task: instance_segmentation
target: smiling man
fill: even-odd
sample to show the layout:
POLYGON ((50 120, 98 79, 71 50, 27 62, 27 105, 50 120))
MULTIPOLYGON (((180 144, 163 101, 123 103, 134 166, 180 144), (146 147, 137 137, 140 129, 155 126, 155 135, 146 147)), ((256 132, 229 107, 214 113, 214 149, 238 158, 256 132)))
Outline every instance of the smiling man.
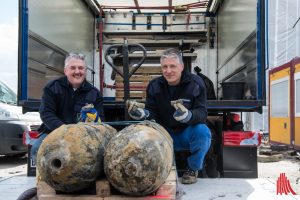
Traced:
POLYGON ((64 76, 58 79, 49 82, 44 89, 40 109, 40 115, 43 122, 39 130, 40 134, 38 138, 33 145, 31 151, 31 157, 35 160, 38 149, 44 139, 50 132, 64 124, 74 124, 81 120, 80 116, 82 109, 87 105, 93 105, 93 109, 103 121, 103 99, 99 90, 86 81, 86 77, 87 69, 85 57, 83 54, 71 53, 65 59, 64 76))
POLYGON ((200 77, 185 71, 182 58, 179 52, 175 49, 168 49, 162 53, 160 61, 162 69, 162 76, 155 79, 150 82, 147 88, 147 96, 145 109, 141 108, 136 109, 132 109, 134 106, 129 107, 128 111, 130 116, 134 119, 140 120, 143 119, 153 119, 167 129, 173 139, 174 149, 176 151, 188 150, 191 154, 188 158, 188 167, 182 178, 182 184, 191 184, 197 182, 198 170, 202 169, 205 156, 210 147, 211 139, 211 134, 209 129, 206 125, 207 112, 206 105, 206 91, 204 83, 200 77))

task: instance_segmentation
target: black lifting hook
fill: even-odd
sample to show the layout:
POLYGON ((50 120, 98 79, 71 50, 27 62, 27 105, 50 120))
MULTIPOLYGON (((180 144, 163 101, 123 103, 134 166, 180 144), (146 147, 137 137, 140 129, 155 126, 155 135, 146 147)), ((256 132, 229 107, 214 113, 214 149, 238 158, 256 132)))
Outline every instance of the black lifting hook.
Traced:
POLYGON ((130 78, 137 70, 143 63, 145 61, 147 54, 145 47, 140 44, 127 44, 126 42, 123 44, 118 44, 112 45, 106 49, 104 56, 107 63, 111 66, 113 70, 117 73, 123 78, 124 88, 124 99, 125 115, 125 119, 128 120, 129 118, 127 110, 125 105, 126 101, 130 99, 130 78), (138 63, 129 66, 129 49, 132 49, 131 48, 136 50, 134 51, 141 50, 142 50, 143 54, 141 58, 138 63), (123 65, 123 70, 122 70, 115 65, 112 59, 117 57, 122 57, 123 65), (116 50, 122 49, 121 53, 115 54, 114 53, 113 58, 111 53, 113 49, 118 49, 116 50))

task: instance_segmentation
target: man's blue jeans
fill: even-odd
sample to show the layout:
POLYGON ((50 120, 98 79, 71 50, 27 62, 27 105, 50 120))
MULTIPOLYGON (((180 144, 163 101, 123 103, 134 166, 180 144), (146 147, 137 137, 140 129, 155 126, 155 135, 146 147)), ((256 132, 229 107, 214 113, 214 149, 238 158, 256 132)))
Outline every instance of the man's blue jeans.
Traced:
POLYGON ((36 139, 32 145, 30 155, 33 162, 36 163, 36 159, 38 151, 39 148, 45 138, 48 134, 43 133, 41 134, 40 134, 39 138, 36 139))
POLYGON ((179 133, 174 133, 170 132, 171 137, 173 138, 174 150, 175 151, 181 151, 186 150, 190 151, 191 155, 187 158, 188 166, 193 170, 200 170, 203 168, 203 164, 205 157, 205 156, 209 149, 211 144, 211 133, 208 127, 204 124, 195 124, 197 125, 192 125, 187 127, 183 132, 179 133))

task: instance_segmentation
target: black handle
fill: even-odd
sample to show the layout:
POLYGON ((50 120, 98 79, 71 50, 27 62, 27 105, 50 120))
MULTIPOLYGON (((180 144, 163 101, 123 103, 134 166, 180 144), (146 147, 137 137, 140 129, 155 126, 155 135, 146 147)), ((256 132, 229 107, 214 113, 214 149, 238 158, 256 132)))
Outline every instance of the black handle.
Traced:
POLYGON ((136 72, 138 68, 142 65, 146 58, 147 54, 145 47, 140 44, 131 44, 128 46, 133 46, 133 47, 135 46, 139 48, 143 51, 143 56, 140 61, 136 64, 135 65, 129 73, 129 78, 136 72))
MULTIPOLYGON (((124 106, 126 103, 126 101, 130 99, 130 83, 129 79, 137 70, 142 64, 144 61, 146 57, 146 50, 142 45, 138 44, 116 44, 107 48, 104 55, 105 55, 105 59, 115 72, 119 74, 123 79, 124 87, 124 106), (143 55, 141 59, 138 63, 133 65, 131 70, 129 72, 129 47, 134 47, 143 51, 143 55), (109 51, 114 48, 120 49, 122 49, 122 53, 117 54, 116 53, 114 58, 122 56, 123 58, 123 69, 122 71, 113 63, 113 58, 109 55, 109 51), (112 58, 112 59, 109 59, 109 57, 112 58)), ((125 119, 128 120, 130 119, 128 115, 128 112, 125 105, 125 119)))
MULTIPOLYGON (((142 65, 146 58, 147 54, 145 47, 140 44, 114 44, 116 45, 111 45, 111 46, 107 48, 104 54, 106 62, 112 67, 114 71, 124 78, 124 67, 128 67, 123 65, 123 71, 121 71, 118 67, 114 65, 113 60, 114 59, 110 60, 109 57, 111 57, 109 53, 110 50, 116 48, 120 48, 120 47, 128 49, 130 47, 136 47, 140 48, 143 52, 143 55, 141 59, 138 63, 133 65, 132 69, 129 73, 129 78, 136 72, 138 68, 142 65)), ((115 55, 114 58, 122 56, 127 56, 123 54, 125 53, 123 52, 115 55)), ((128 54, 127 55, 128 57, 128 54)))

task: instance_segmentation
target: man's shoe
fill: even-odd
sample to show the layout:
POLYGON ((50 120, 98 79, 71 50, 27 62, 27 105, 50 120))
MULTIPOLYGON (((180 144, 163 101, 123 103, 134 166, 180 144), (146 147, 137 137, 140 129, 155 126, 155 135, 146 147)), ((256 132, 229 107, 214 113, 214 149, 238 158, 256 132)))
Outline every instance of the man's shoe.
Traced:
POLYGON ((195 171, 191 169, 189 169, 185 172, 184 173, 182 177, 182 184, 192 184, 197 182, 198 172, 199 171, 195 171))

